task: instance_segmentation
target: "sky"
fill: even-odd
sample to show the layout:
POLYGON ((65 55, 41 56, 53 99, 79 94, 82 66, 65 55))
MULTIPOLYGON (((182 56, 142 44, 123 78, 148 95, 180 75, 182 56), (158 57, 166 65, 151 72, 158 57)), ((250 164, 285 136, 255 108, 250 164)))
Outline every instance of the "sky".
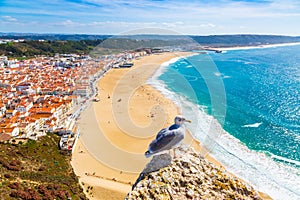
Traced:
POLYGON ((262 34, 283 35, 300 36, 300 0, 193 0, 189 1, 179 0, 0 0, 0 32, 37 33, 92 34, 116 34, 144 33, 199 35, 242 34, 262 34))

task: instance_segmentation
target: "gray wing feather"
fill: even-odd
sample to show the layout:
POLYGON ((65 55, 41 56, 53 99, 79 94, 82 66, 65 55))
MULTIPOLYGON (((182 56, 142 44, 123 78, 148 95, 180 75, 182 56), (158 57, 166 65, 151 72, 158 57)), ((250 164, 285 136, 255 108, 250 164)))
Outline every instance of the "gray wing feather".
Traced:
POLYGON ((166 133, 168 129, 169 128, 165 128, 160 131, 158 133, 156 137, 156 140, 159 140, 159 138, 166 134, 166 133))
POLYGON ((172 148, 181 141, 184 137, 182 130, 177 130, 179 129, 174 130, 162 129, 158 134, 155 140, 152 141, 149 146, 149 150, 154 153, 166 150, 168 150, 172 148))

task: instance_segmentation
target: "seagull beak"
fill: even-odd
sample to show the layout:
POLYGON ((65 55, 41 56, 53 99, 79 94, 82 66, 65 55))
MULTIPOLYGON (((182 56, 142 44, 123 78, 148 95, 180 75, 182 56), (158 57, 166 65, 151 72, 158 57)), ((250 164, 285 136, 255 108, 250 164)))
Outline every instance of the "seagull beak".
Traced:
POLYGON ((185 119, 185 122, 187 122, 191 123, 193 121, 185 119))

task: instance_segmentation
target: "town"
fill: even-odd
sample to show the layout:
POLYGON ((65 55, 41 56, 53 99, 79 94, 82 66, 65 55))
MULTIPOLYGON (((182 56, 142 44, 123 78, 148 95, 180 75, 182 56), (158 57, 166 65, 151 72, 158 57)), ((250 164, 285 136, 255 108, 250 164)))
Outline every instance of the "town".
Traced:
POLYGON ((112 55, 101 56, 96 59, 87 55, 65 54, 57 54, 53 57, 41 56, 31 59, 20 61, 16 60, 10 60, 5 56, 0 57, 0 94, 2 98, 0 100, 0 142, 22 143, 30 139, 35 140, 47 134, 54 133, 62 136, 59 145, 62 150, 71 150, 75 140, 81 134, 76 125, 76 121, 79 117, 82 110, 91 102, 101 100, 97 98, 98 92, 96 85, 97 80, 107 71, 111 68, 131 67, 133 65, 132 60, 151 53, 149 50, 141 50, 137 52, 123 53, 112 55))

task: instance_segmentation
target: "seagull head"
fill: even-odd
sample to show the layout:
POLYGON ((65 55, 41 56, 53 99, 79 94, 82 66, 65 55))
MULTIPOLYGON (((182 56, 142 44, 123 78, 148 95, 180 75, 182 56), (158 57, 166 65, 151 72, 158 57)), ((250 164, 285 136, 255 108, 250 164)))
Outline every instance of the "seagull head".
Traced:
POLYGON ((191 121, 186 119, 182 116, 181 115, 177 115, 174 120, 175 124, 179 125, 180 127, 184 122, 188 122, 191 123, 191 121))

